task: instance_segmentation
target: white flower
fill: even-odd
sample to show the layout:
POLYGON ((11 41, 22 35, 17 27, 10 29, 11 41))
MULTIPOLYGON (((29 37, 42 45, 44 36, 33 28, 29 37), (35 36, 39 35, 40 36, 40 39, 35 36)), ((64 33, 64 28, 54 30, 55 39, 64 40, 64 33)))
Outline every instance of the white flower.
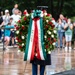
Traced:
POLYGON ((48 32, 49 36, 51 33, 49 30, 48 32))
POLYGON ((45 34, 44 38, 46 39, 47 37, 45 34))
POLYGON ((22 36, 20 37, 23 39, 26 37, 22 36))
POLYGON ((19 34, 19 31, 16 31, 16 34, 19 34))
POLYGON ((49 51, 48 54, 51 54, 51 51, 49 51))
POLYGON ((18 50, 18 53, 22 51, 18 50))
POLYGON ((47 24, 49 21, 50 20, 46 20, 47 24))
POLYGON ((28 12, 26 15, 27 16, 29 16, 28 12))
POLYGON ((24 43, 22 43, 22 46, 24 46, 24 43))
POLYGON ((54 38, 54 35, 51 35, 52 38, 54 38))
POLYGON ((55 26, 55 20, 52 20, 52 22, 55 26))
POLYGON ((46 16, 47 14, 45 11, 44 15, 46 16))
POLYGON ((19 42, 17 40, 14 41, 19 42))
POLYGON ((55 43, 52 44, 55 46, 55 43))
POLYGON ((40 16, 43 17, 43 14, 41 12, 40 16))
POLYGON ((52 31, 56 34, 56 30, 52 31))

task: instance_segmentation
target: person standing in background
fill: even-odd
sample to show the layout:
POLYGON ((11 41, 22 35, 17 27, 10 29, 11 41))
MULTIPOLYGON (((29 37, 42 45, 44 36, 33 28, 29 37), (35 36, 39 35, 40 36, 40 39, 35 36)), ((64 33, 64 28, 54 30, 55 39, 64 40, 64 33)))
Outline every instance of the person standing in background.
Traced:
POLYGON ((69 49, 70 52, 72 49, 71 45, 72 37, 72 32, 73 26, 71 22, 71 19, 68 19, 68 20, 65 26, 64 25, 65 33, 66 44, 65 51, 67 51, 69 49))
POLYGON ((12 10, 12 14, 14 14, 14 12, 17 8, 18 10, 18 4, 15 4, 13 9, 12 10))
MULTIPOLYGON (((20 20, 21 16, 19 14, 19 10, 17 9, 15 9, 14 12, 13 16, 12 14, 11 16, 13 20, 12 23, 15 27, 16 23, 17 22, 20 20)), ((11 37, 12 41, 14 47, 16 47, 15 42, 15 29, 11 30, 13 31, 13 37, 11 37)))
POLYGON ((20 20, 21 16, 19 15, 19 11, 20 10, 16 9, 14 10, 14 14, 10 16, 13 18, 13 23, 15 26, 17 21, 18 22, 20 20))
POLYGON ((7 8, 5 11, 5 15, 3 17, 4 25, 7 25, 9 21, 10 17, 9 10, 7 8))
POLYGON ((59 18, 57 23, 56 26, 57 30, 58 42, 58 48, 62 48, 62 42, 63 32, 62 27, 63 29, 63 24, 60 18, 59 18))
MULTIPOLYGON (((66 24, 67 20, 63 15, 64 14, 60 14, 59 17, 61 20, 64 26, 66 24)), ((62 29, 63 36, 62 39, 62 46, 64 49, 65 45, 65 31, 63 27, 62 29)))
POLYGON ((14 28, 14 25, 10 24, 12 23, 12 19, 10 17, 8 24, 4 26, 5 30, 4 34, 4 38, 5 44, 4 42, 5 46, 5 49, 8 50, 9 50, 8 47, 10 40, 11 28, 14 28))

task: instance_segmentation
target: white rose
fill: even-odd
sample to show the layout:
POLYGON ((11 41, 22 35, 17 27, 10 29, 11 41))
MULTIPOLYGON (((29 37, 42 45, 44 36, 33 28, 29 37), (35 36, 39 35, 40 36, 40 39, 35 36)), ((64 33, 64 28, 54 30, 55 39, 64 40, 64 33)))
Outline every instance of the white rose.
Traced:
POLYGON ((47 24, 49 21, 50 20, 46 20, 47 24))
POLYGON ((19 31, 16 31, 16 34, 19 34, 19 31))
POLYGON ((51 35, 52 38, 54 38, 54 35, 51 35))
POLYGON ((19 42, 17 40, 14 41, 19 42))
POLYGON ((55 26, 55 20, 52 20, 52 22, 55 26))
POLYGON ((45 17, 47 14, 48 13, 44 13, 45 17))
POLYGON ((50 30, 49 32, 48 30, 48 34, 51 34, 50 30))
POLYGON ((43 17, 43 16, 42 12, 40 16, 43 17))
POLYGON ((56 34, 56 30, 52 31, 56 34))
POLYGON ((18 53, 22 51, 18 50, 18 53))
POLYGON ((23 39, 26 37, 22 36, 20 37, 23 39))
POLYGON ((22 46, 24 46, 24 43, 22 43, 22 46))
POLYGON ((48 54, 51 54, 51 51, 49 51, 48 54))
POLYGON ((47 37, 48 36, 44 36, 45 40, 47 37))
POLYGON ((52 44, 55 46, 55 43, 52 44))
POLYGON ((29 16, 28 12, 26 15, 27 16, 29 16))

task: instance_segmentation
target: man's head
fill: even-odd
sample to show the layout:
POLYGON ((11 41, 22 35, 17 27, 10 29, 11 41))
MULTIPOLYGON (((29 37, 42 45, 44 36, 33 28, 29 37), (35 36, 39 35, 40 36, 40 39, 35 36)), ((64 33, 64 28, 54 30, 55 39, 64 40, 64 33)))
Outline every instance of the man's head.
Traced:
POLYGON ((14 12, 15 15, 17 15, 19 11, 18 9, 15 9, 14 12))
POLYGON ((14 7, 15 8, 17 9, 18 8, 18 4, 15 4, 14 7))
POLYGON ((9 14, 9 10, 7 8, 5 11, 5 14, 9 14))

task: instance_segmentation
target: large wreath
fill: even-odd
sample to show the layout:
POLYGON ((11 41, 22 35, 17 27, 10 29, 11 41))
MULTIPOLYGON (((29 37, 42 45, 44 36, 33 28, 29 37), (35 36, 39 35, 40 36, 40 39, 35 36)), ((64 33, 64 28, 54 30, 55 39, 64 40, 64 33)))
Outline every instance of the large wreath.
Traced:
MULTIPOLYGON (((55 26, 53 22, 52 23, 53 20, 52 15, 47 13, 46 11, 42 11, 43 19, 44 30, 43 28, 44 32, 44 44, 46 52, 50 54, 53 49, 54 51, 55 43, 57 38, 57 34, 55 26)), ((32 13, 28 14, 27 10, 24 12, 24 16, 17 22, 16 29, 16 41, 20 51, 25 51, 26 43, 26 42, 28 31, 29 23, 31 14, 32 13)))

